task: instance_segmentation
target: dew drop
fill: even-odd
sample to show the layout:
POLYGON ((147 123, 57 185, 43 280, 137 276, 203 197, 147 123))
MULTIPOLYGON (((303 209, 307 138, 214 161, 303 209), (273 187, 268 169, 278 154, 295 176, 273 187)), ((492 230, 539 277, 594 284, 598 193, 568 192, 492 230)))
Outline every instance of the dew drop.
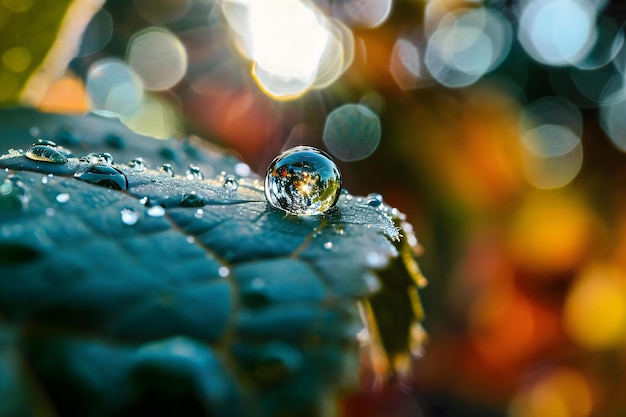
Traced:
POLYGON ((46 144, 34 144, 26 151, 25 156, 29 159, 37 161, 47 162, 52 163, 67 163, 68 159, 63 153, 56 148, 56 143, 54 146, 46 144))
POLYGON ((192 164, 191 163, 186 171, 186 177, 191 180, 202 180, 204 179, 204 175, 199 167, 192 164))
POLYGON ((230 273, 230 271, 228 267, 223 266, 218 269, 218 275, 223 278, 228 277, 230 273))
POLYGON ((183 196, 181 201, 179 205, 182 207, 201 207, 205 205, 205 203, 203 199, 196 194, 190 193, 192 194, 186 194, 183 196))
POLYGON ((140 172, 144 171, 146 169, 146 165, 143 159, 141 158, 135 158, 130 161, 129 161, 128 165, 134 170, 132 171, 140 172))
POLYGON ((230 190, 235 191, 239 188, 239 183, 236 177, 232 175, 227 175, 224 179, 224 187, 230 190))
POLYGON ((197 219, 201 219, 203 217, 204 213, 202 209, 200 208, 195 211, 194 216, 197 219))
POLYGON ((121 221, 125 224, 130 226, 136 224, 139 218, 138 214, 133 210, 131 209, 123 209, 120 211, 121 217, 121 221))
POLYGON ((381 207, 383 203, 383 196, 377 193, 372 193, 367 196, 367 205, 377 208, 381 207))
POLYGON ((335 205, 339 197, 341 188, 341 176, 337 167, 330 157, 319 149, 307 146, 297 146, 282 153, 274 159, 268 168, 265 179, 265 194, 268 201, 272 206, 291 214, 302 215, 316 215, 324 213, 335 205))
POLYGON ((58 203, 62 204, 67 203, 70 199, 70 195, 67 193, 59 193, 55 198, 58 203))
POLYGON ((171 164, 163 164, 157 169, 163 173, 169 176, 169 177, 173 177, 175 174, 175 172, 171 164))
POLYGON ((87 158, 94 159, 95 159, 96 163, 109 164, 113 164, 114 162, 113 156, 109 153, 107 152, 103 152, 105 153, 91 153, 87 155, 87 158))
POLYGON ((333 243, 329 241, 323 244, 323 246, 325 249, 330 250, 333 248, 333 243))
POLYGON ((143 205, 147 205, 149 201, 148 197, 145 196, 140 199, 139 198, 139 203, 143 205))
POLYGON ((224 171, 222 171, 217 175, 216 180, 219 182, 223 182, 225 178, 226 174, 226 172, 224 171))
POLYGON ((43 176, 41 180, 42 185, 43 184, 47 184, 49 181, 49 177, 45 176, 43 176))
POLYGON ((151 207, 147 209, 146 214, 151 217, 163 217, 165 213, 165 209, 161 206, 160 205, 156 205, 151 207))
POLYGON ((0 208, 15 209, 26 209, 31 198, 30 192, 24 183, 16 176, 8 176, 0 186, 0 208))
POLYGON ((187 235, 186 241, 190 244, 191 244, 195 243, 195 239, 194 236, 190 236, 192 235, 188 236, 187 235))
POLYGON ((128 189, 128 181, 125 175, 118 169, 110 165, 91 165, 87 169, 76 172, 74 176, 76 179, 97 185, 113 189, 122 190, 128 189))

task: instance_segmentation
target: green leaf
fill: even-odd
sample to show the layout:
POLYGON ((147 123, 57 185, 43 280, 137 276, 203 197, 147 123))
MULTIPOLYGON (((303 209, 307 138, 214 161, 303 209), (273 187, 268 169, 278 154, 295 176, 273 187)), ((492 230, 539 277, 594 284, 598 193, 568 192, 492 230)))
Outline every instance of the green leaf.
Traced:
POLYGON ((0 3, 0 86, 0 105, 12 104, 20 102, 37 103, 45 93, 49 83, 62 74, 69 62, 74 56, 81 34, 91 18, 103 4, 105 0, 59 0, 44 2, 40 0, 6 0, 0 3))
POLYGON ((26 109, 0 110, 0 137, 12 150, 0 158, 0 327, 0 335, 12 335, 11 342, 0 346, 0 392, 17 392, 15 403, 8 411, 0 408, 1 417, 29 408, 35 394, 39 408, 63 415, 200 415, 235 416, 322 415, 331 409, 337 392, 356 385, 358 345, 356 335, 363 327, 357 305, 361 303, 374 344, 378 334, 391 359, 406 353, 410 343, 410 328, 422 317, 415 296, 419 276, 401 216, 387 207, 373 208, 363 199, 344 193, 336 207, 323 216, 302 217, 286 215, 266 204, 260 178, 234 157, 191 141, 155 140, 132 133, 118 122, 97 116, 74 117, 40 113, 26 109), (113 166, 127 179, 118 190, 110 180, 99 185, 74 178, 95 164, 88 152, 110 152, 116 160, 113 166), (73 152, 66 163, 48 163, 27 158, 22 151, 34 140, 34 136, 51 140, 73 152), (153 168, 168 162, 181 174, 189 163, 199 166, 205 173, 205 180, 169 175, 155 169, 139 170, 122 162, 141 156, 153 168), (383 329, 376 321, 389 303, 367 304, 373 294, 401 305, 397 322, 382 319, 383 329), (237 191, 224 186, 221 171, 240 177, 237 191), (397 271, 380 287, 375 272, 397 271), (19 364, 28 364, 29 372, 24 372, 19 364))

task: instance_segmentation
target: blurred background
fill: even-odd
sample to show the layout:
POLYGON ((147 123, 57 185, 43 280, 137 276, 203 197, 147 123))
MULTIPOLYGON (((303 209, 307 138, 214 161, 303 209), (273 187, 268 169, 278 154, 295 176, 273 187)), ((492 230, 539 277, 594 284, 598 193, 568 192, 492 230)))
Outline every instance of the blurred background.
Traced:
MULTIPOLYGON (((191 0, 109 0, 90 22, 68 71, 34 104, 45 111, 77 113, 91 111, 118 118, 137 132, 162 138, 194 134, 234 150, 259 174, 281 150, 300 144, 316 145, 334 155, 343 173, 345 187, 355 194, 382 193, 386 202, 407 214, 424 249, 420 264, 430 283, 421 293, 426 313, 427 343, 411 374, 398 386, 375 390, 365 377, 362 392, 350 397, 341 408, 344 416, 470 416, 555 417, 626 416, 626 46, 624 42, 625 2, 602 0, 191 0)), ((3 72, 18 72, 28 66, 28 52, 15 47, 2 55, 3 72)), ((2 0, 2 7, 14 14, 34 3, 24 0, 2 0)))

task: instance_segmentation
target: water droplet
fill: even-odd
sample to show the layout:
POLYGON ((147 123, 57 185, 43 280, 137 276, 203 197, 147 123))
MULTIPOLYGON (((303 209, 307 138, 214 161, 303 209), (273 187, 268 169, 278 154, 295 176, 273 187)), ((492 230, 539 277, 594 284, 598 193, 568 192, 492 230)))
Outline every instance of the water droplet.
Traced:
POLYGON ((123 209, 120 211, 121 217, 121 221, 125 224, 130 226, 136 224, 139 218, 138 214, 132 209, 123 209))
POLYGON ((265 179, 265 194, 270 204, 275 207, 291 214, 302 215, 314 215, 321 214, 333 207, 339 198, 341 187, 341 176, 337 167, 329 156, 316 148, 305 146, 297 146, 282 153, 274 159, 268 168, 265 179))
POLYGON ((224 266, 223 266, 219 268, 218 271, 219 276, 224 278, 225 277, 229 276, 230 272, 229 268, 224 266))
POLYGON ((219 182, 223 182, 225 178, 226 174, 226 172, 224 171, 222 171, 217 175, 216 180, 219 182))
POLYGON ((146 169, 146 165, 143 159, 141 158, 133 158, 128 164, 134 171, 141 172, 145 170, 146 169))
POLYGON ((57 202, 62 204, 67 203, 70 199, 70 195, 67 193, 59 193, 55 198, 57 202))
POLYGON ((16 176, 10 175, 12 176, 7 177, 1 185, 0 183, 0 208, 15 209, 26 209, 30 200, 31 196, 30 192, 24 183, 16 176))
POLYGON ((201 207, 205 205, 205 203, 203 199, 197 195, 192 193, 190 194, 185 194, 182 199, 179 205, 182 207, 201 207))
POLYGON ((239 185, 239 183, 236 177, 232 175, 227 175, 224 179, 224 187, 230 190, 234 191, 238 189, 239 185))
POLYGON ((197 220, 198 219, 202 218, 204 213, 202 209, 200 207, 199 210, 198 208, 194 214, 194 216, 197 220))
POLYGON ((50 207, 48 208, 47 208, 45 212, 47 216, 51 217, 52 216, 56 213, 55 212, 54 208, 50 207))
POLYGON ((329 241, 323 244, 323 247, 328 250, 332 249, 333 247, 333 243, 329 241))
POLYGON ((165 212, 165 210, 162 206, 158 205, 151 207, 147 209, 146 214, 151 217, 160 217, 164 216, 165 212))
POLYGON ((34 144, 27 150, 25 155, 28 159, 39 161, 53 163, 67 163, 68 160, 67 157, 54 146, 49 145, 45 144, 34 144))
POLYGON ((45 176, 43 176, 41 180, 42 185, 43 184, 47 184, 49 181, 49 177, 45 176))
POLYGON ((190 235, 191 236, 187 236, 186 241, 190 244, 191 244, 195 243, 195 239, 194 237, 190 235))
POLYGON ((113 189, 122 190, 128 189, 128 181, 125 175, 118 169, 110 165, 91 165, 87 169, 76 172, 74 175, 76 179, 97 185, 113 189))
POLYGON ((381 207, 383 203, 383 196, 377 193, 372 193, 367 196, 367 205, 377 208, 381 207))
POLYGON ((175 175, 175 172, 171 164, 163 164, 158 168, 159 170, 160 171, 169 176, 172 177, 175 175))
POLYGON ((109 164, 113 164, 114 160, 112 155, 110 153, 104 152, 106 153, 91 153, 86 156, 86 158, 90 161, 94 161, 93 163, 109 164))
POLYGON ((191 180, 202 180, 204 179, 204 175, 199 167, 192 164, 191 163, 186 171, 186 177, 191 180))
POLYGON ((139 203, 143 205, 147 205, 149 201, 148 197, 145 196, 140 199, 139 198, 139 203))

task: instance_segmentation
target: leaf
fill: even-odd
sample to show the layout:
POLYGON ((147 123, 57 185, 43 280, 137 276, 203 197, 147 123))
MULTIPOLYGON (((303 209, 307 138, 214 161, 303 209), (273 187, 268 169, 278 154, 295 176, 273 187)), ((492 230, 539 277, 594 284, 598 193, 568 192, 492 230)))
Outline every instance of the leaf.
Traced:
POLYGON ((74 56, 81 34, 91 18, 105 1, 101 0, 56 0, 52 2, 44 2, 33 0, 7 0, 0 3, 0 56, 2 60, 0 67, 0 105, 14 104, 20 102, 36 103, 41 99, 49 84, 62 74, 69 62, 74 56))
POLYGON ((113 120, 95 116, 76 117, 46 114, 26 109, 0 110, 0 136, 9 147, 26 148, 36 136, 59 143, 75 153, 64 164, 31 160, 15 149, 0 158, 0 341, 10 337, 11 343, 0 344, 0 392, 16 392, 16 402, 7 412, 0 407, 0 416, 14 415, 14 410, 44 415, 51 410, 60 415, 200 415, 234 416, 323 415, 330 411, 337 393, 355 385, 358 347, 356 335, 362 328, 357 300, 373 337, 380 334, 391 358, 406 353, 410 340, 410 329, 421 317, 418 302, 409 295, 416 289, 419 270, 406 271, 414 256, 398 213, 387 207, 376 208, 344 192, 337 206, 324 216, 296 217, 271 208, 265 200, 260 179, 235 158, 189 141, 158 141, 134 134, 113 120), (141 156, 153 167, 170 161, 180 173, 190 162, 204 169, 207 179, 199 180, 119 163, 112 165, 129 181, 127 189, 111 189, 112 181, 96 184, 73 178, 95 164, 90 152, 112 152, 117 162, 141 156), (389 307, 385 301, 373 310, 366 300, 376 292, 402 305, 399 325, 383 320, 386 327, 377 326, 377 313, 389 307), (400 275, 392 275, 393 285, 380 287, 374 270, 399 265, 400 275), (224 186, 220 171, 240 177, 237 191, 224 186))

